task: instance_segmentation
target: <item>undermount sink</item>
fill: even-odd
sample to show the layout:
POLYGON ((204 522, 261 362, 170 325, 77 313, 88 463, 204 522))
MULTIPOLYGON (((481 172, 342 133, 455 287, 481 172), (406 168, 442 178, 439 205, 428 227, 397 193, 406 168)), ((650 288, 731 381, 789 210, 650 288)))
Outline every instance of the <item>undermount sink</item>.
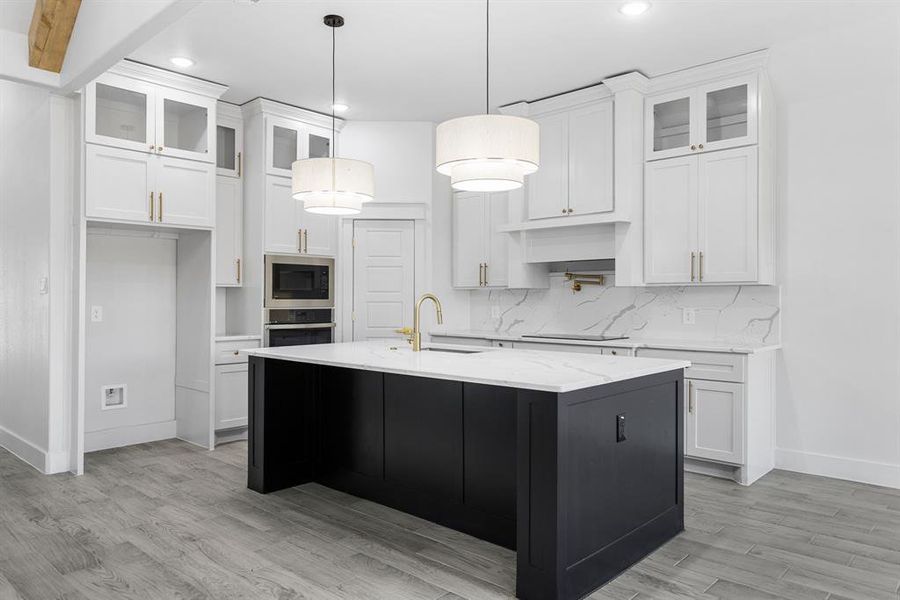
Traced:
POLYGON ((472 354, 484 352, 484 350, 461 349, 439 348, 427 347, 420 350, 426 352, 439 352, 461 354, 472 354))

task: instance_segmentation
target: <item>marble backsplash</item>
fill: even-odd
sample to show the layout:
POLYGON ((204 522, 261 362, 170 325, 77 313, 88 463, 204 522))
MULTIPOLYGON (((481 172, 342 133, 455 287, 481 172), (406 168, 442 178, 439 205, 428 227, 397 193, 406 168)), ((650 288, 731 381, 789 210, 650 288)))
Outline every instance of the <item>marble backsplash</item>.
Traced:
POLYGON ((570 285, 561 274, 552 274, 550 288, 545 290, 509 290, 473 291, 470 300, 471 329, 517 334, 542 332, 623 335, 635 338, 662 338, 717 341, 733 343, 772 343, 780 341, 780 289, 776 286, 646 287, 613 287, 614 276, 608 276, 604 286, 584 286, 582 291, 573 293, 570 285), (691 325, 682 324, 682 308, 696 309, 696 323, 691 325))

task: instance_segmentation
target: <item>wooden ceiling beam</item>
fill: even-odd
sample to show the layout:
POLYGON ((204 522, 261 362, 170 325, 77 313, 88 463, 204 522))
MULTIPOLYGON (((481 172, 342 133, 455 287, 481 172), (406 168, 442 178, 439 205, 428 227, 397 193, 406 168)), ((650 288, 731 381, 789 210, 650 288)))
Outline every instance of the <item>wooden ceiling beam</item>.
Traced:
POLYGON ((29 57, 29 66, 57 73, 61 71, 78 12, 81 4, 81 0, 35 0, 35 6, 28 35, 29 57))

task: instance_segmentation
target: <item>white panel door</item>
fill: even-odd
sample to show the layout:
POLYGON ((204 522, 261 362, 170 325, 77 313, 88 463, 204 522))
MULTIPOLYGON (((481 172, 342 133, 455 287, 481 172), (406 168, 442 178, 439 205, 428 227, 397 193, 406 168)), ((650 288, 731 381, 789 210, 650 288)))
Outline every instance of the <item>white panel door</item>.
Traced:
POLYGON ((452 252, 452 266, 453 286, 460 288, 475 288, 482 286, 483 276, 483 265, 485 258, 484 232, 486 228, 485 217, 486 194, 474 192, 460 192, 453 195, 452 252))
POLYGON ((353 340, 397 339, 402 336, 394 330, 411 326, 415 291, 414 221, 402 221, 355 220, 354 225, 353 285, 353 340))
POLYGON ((567 213, 568 197, 568 113, 561 113, 534 119, 540 126, 540 169, 526 178, 527 192, 528 218, 532 219, 562 216, 567 213))
POLYGON ((248 366, 245 362, 227 365, 216 365, 215 370, 215 430, 221 430, 248 426, 248 366))
POLYGON ((86 144, 85 186, 86 196, 86 218, 110 219, 134 222, 152 222, 155 218, 156 195, 151 198, 153 181, 152 162, 157 158, 144 153, 90 144, 86 144))
POLYGON ((698 275, 701 282, 746 282, 758 280, 758 199, 757 148, 753 146, 709 153, 699 156, 699 250, 703 259, 698 261, 698 275))
POLYGON ((709 459, 729 463, 739 464, 743 463, 744 384, 698 380, 688 380, 684 383, 688 387, 686 409, 685 456, 709 459))
POLYGON ((216 181, 216 286, 237 286, 241 285, 242 253, 242 179, 218 175, 216 181))
POLYGON ((485 217, 486 225, 484 237, 485 254, 484 285, 488 287, 504 287, 508 286, 509 267, 508 234, 498 232, 497 228, 508 223, 508 193, 492 193, 487 196, 485 207, 485 217))
POLYGON ((319 256, 332 256, 336 255, 337 239, 337 224, 338 218, 333 216, 310 213, 304 210, 302 202, 297 202, 297 227, 302 230, 302 240, 301 253, 319 256))
POLYGON ((158 157, 155 162, 155 187, 158 193, 157 220, 167 224, 206 227, 214 227, 215 205, 215 164, 167 157, 158 157))
POLYGON ((298 202, 291 196, 291 180, 269 175, 266 179, 265 208, 264 243, 265 251, 271 253, 289 253, 298 254, 301 246, 298 219, 298 202))
POLYGON ((569 114, 568 207, 573 215, 579 215, 612 211, 614 207, 613 177, 614 173, 613 105, 611 100, 573 111, 569 114))
POLYGON ((645 207, 644 211, 645 225, 645 282, 650 283, 690 283, 695 277, 694 255, 697 247, 697 195, 698 161, 696 155, 646 163, 645 169, 645 207))

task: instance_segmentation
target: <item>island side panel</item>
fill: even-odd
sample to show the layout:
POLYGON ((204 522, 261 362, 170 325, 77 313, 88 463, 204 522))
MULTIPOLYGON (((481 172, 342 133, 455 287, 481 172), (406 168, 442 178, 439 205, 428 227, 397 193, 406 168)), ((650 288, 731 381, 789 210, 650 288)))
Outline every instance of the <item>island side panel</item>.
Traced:
POLYGON ((683 486, 682 463, 683 434, 682 395, 683 376, 680 370, 558 395, 520 392, 520 476, 519 509, 528 512, 519 518, 518 597, 528 600, 541 598, 572 599, 586 596, 683 530, 683 486))
POLYGON ((316 474, 317 453, 316 400, 318 393, 318 368, 314 365, 251 356, 249 360, 248 385, 249 392, 248 471, 248 488, 261 493, 268 493, 312 481, 316 474))

